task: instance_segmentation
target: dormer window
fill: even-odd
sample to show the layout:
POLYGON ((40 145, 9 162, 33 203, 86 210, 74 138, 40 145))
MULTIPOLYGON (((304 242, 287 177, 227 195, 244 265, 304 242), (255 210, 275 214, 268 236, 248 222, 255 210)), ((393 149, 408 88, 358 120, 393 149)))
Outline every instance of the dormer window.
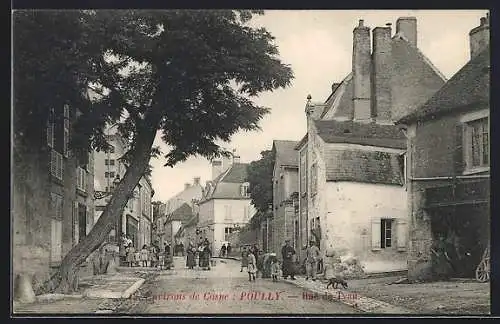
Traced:
POLYGON ((241 190, 241 196, 245 198, 249 198, 250 197, 249 188, 249 183, 243 183, 240 188, 241 190))

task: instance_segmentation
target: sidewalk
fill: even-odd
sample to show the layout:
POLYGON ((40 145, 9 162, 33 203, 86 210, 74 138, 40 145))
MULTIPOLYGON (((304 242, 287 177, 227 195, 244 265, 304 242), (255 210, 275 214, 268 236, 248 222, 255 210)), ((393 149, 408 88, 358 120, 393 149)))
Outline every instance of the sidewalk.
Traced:
POLYGON ((47 294, 37 296, 37 301, 29 304, 13 303, 13 314, 21 314, 36 313, 40 314, 61 313, 77 313, 81 314, 96 313, 110 313, 133 295, 149 277, 157 274, 140 268, 131 268, 131 271, 122 271, 118 273, 110 275, 102 275, 83 278, 80 279, 80 292, 72 295, 56 294, 47 294))

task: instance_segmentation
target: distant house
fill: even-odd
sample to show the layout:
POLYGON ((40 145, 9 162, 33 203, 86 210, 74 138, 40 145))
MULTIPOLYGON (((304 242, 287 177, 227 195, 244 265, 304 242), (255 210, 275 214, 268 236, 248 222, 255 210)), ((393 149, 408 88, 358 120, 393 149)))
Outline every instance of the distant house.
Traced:
POLYGON ((239 162, 239 157, 235 157, 226 170, 221 173, 213 173, 217 176, 211 181, 208 181, 204 191, 204 195, 199 204, 199 222, 198 226, 200 231, 198 239, 203 238, 207 238, 213 245, 214 253, 219 253, 222 242, 226 241, 227 235, 237 230, 247 224, 255 212, 248 190, 249 184, 247 181, 247 168, 248 164, 239 162))
POLYGON ((197 234, 199 219, 199 213, 197 212, 185 223, 183 223, 181 227, 174 236, 175 240, 183 243, 186 248, 188 247, 190 242, 196 245, 198 243, 197 234))
POLYGON ((181 242, 183 237, 180 235, 179 231, 183 225, 187 224, 187 222, 193 218, 193 209, 189 204, 185 203, 169 214, 168 214, 164 225, 165 231, 165 241, 171 243, 171 245, 181 242))
POLYGON ((408 264, 410 278, 415 279, 429 277, 433 275, 431 245, 441 234, 453 249, 447 251, 454 266, 452 276, 463 277, 472 277, 485 249, 490 246, 489 238, 490 228, 490 142, 489 123, 490 101, 489 95, 490 89, 489 17, 481 18, 480 25, 470 31, 470 42, 471 58, 441 89, 417 110, 400 119, 398 123, 405 126, 408 138, 409 192, 409 212, 411 223, 410 237, 411 241, 408 264))
MULTIPOLYGON (((285 239, 289 238, 296 249, 298 248, 299 221, 294 207, 298 207, 298 155, 294 148, 299 143, 295 141, 274 140, 272 149, 275 162, 273 172, 273 216, 270 228, 272 230, 269 241, 270 246, 269 251, 280 252, 285 239)), ((265 251, 268 243, 262 247, 265 251)))
POLYGON ((417 48, 417 20, 411 16, 397 19, 395 36, 390 26, 374 28, 372 35, 361 19, 353 32, 353 48, 352 71, 342 82, 333 84, 331 94, 324 103, 313 103, 309 96, 305 109, 307 117, 307 134, 297 147, 299 159, 299 195, 300 227, 299 240, 302 246, 312 239, 319 245, 321 250, 332 249, 341 257, 354 256, 359 260, 367 272, 402 270, 407 268, 408 219, 405 174, 405 161, 406 141, 404 133, 393 123, 398 117, 416 109, 435 93, 445 83, 445 78, 417 48), (373 51, 371 44, 373 38, 373 51))

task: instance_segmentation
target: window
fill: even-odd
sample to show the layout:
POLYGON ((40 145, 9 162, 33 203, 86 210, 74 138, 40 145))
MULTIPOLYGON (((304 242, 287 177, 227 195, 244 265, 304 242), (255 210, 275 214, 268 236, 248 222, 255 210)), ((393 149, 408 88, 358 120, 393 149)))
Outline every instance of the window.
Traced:
POLYGON ((80 167, 78 167, 77 170, 77 188, 82 191, 85 192, 86 192, 87 184, 87 174, 84 168, 80 167))
POLYGON ((51 150, 50 169, 51 175, 60 180, 64 179, 63 178, 63 166, 64 162, 63 159, 63 155, 53 149, 51 150))
POLYGON ((114 178, 115 176, 115 172, 110 172, 109 175, 110 178, 114 178))
POLYGON ((109 192, 109 188, 107 185, 105 188, 106 193, 107 192, 109 192))
POLYGON ((63 148, 63 153, 65 157, 68 157, 69 150, 70 130, 70 110, 68 105, 64 105, 64 119, 63 148))
POLYGON ((61 261, 62 253, 61 254, 62 238, 62 229, 63 197, 60 195, 51 192, 51 207, 50 205, 52 219, 51 220, 51 251, 50 258, 51 262, 57 262, 61 261))
POLYGON ((47 145, 52 148, 54 147, 54 142, 55 138, 54 133, 55 129, 54 116, 55 112, 53 107, 52 109, 51 107, 49 117, 47 121, 47 145))
POLYGON ((109 178, 109 174, 111 174, 109 172, 105 172, 105 178, 109 178))
POLYGON ((105 165, 109 165, 109 159, 105 159, 105 165))
POLYGON ((116 165, 115 164, 115 160, 114 159, 110 159, 109 161, 109 165, 112 166, 116 165))
POLYGON ((468 154, 467 155, 467 161, 468 168, 472 168, 485 167, 489 166, 489 134, 488 117, 485 118, 477 119, 466 123, 466 138, 468 154))
POLYGON ((245 198, 249 198, 250 196, 248 189, 249 191, 249 185, 248 183, 244 183, 241 187, 240 189, 241 191, 241 196, 245 198))
POLYGON ((380 231, 381 238, 380 243, 381 241, 381 248, 388 248, 392 246, 392 228, 393 220, 391 219, 382 219, 381 222, 381 233, 380 231))
POLYGON ((231 206, 230 205, 226 205, 224 206, 225 210, 225 221, 232 221, 231 208, 231 206))

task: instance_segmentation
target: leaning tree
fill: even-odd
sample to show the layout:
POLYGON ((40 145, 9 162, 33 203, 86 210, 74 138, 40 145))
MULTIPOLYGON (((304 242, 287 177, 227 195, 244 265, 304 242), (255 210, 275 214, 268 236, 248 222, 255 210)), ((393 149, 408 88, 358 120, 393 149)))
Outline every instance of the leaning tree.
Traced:
MULTIPOLYGON (((70 12, 36 12, 22 13, 14 25, 14 43, 18 36, 17 29, 24 40, 29 39, 32 44, 19 43, 15 57, 31 58, 32 70, 23 72, 36 80, 38 72, 47 80, 62 75, 64 86, 74 96, 66 99, 63 91, 46 92, 40 100, 78 104, 82 114, 77 120, 71 145, 75 152, 105 149, 108 145, 103 130, 107 124, 116 122, 118 131, 129 142, 129 149, 123 157, 128 167, 104 211, 88 235, 68 252, 57 272, 44 284, 44 290, 67 292, 77 288, 77 267, 101 244, 120 216, 131 194, 148 167, 150 158, 161 153, 153 144, 158 131, 169 150, 164 156, 167 166, 171 167, 193 155, 198 155, 210 159, 228 153, 215 143, 229 141, 232 135, 241 130, 259 130, 259 122, 270 109, 255 105, 251 99, 259 93, 289 86, 293 76, 291 68, 280 61, 273 36, 263 28, 256 28, 249 25, 252 16, 264 12, 253 10, 183 10, 149 11, 130 10, 116 11, 99 10, 70 12), (47 67, 36 62, 44 53, 53 66, 47 67), (56 59, 50 59, 51 45, 44 42, 55 43, 56 59), (93 91, 92 99, 80 94, 87 87, 93 91)), ((34 123, 46 120, 48 106, 32 100, 21 105, 20 117, 36 111, 38 118, 34 123)), ((30 79, 32 88, 36 88, 36 82, 30 79)), ((29 95, 21 93, 15 96, 29 95)))

